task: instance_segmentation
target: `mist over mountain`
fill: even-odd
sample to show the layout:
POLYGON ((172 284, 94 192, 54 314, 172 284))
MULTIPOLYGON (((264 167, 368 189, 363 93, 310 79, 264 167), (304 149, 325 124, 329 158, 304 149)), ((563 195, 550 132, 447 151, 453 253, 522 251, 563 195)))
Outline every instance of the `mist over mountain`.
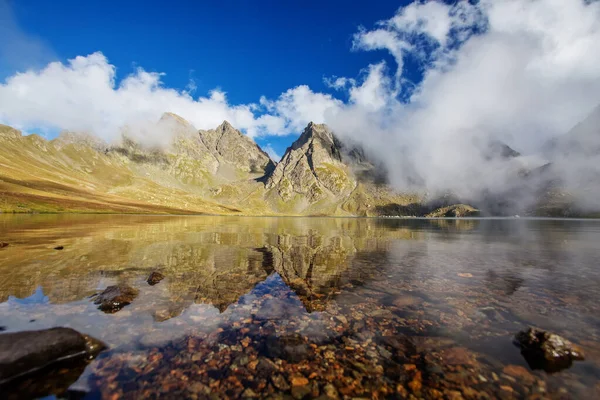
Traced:
MULTIPOLYGON (((598 211, 595 200, 587 197, 593 188, 593 170, 586 170, 589 175, 581 175, 580 192, 573 189, 574 180, 566 181, 561 168, 563 151, 584 151, 571 148, 573 136, 593 134, 596 126, 588 120, 549 144, 548 160, 540 167, 529 168, 518 151, 501 142, 489 141, 465 149, 464 156, 483 159, 498 166, 504 180, 497 190, 482 190, 468 197, 451 190, 441 193, 428 192, 423 180, 416 175, 410 190, 400 190, 391 184, 394 172, 387 169, 376 153, 362 147, 359 143, 341 138, 326 125, 309 123, 300 136, 286 151, 277 164, 251 139, 225 121, 213 130, 198 130, 189 122, 174 113, 165 113, 155 124, 145 127, 159 133, 163 143, 137 142, 140 132, 127 127, 121 131, 121 139, 108 143, 88 133, 64 132, 56 139, 48 141, 36 135, 23 136, 20 132, 7 126, 0 127, 0 162, 4 168, 0 174, 1 210, 7 212, 107 212, 196 213, 262 215, 418 216, 457 217, 483 215, 505 215, 584 216, 598 211)), ((589 157, 598 157, 593 151, 589 157)))

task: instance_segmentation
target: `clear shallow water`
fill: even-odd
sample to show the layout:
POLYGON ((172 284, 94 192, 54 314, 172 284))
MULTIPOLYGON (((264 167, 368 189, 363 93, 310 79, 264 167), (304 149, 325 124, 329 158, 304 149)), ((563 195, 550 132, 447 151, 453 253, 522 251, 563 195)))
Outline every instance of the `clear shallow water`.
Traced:
POLYGON ((383 219, 23 215, 0 215, 0 240, 10 245, 0 250, 0 325, 6 332, 68 326, 107 342, 111 349, 75 372, 52 375, 50 392, 96 398, 174 397, 179 398, 278 396, 308 397, 374 397, 489 398, 597 398, 600 392, 600 221, 514 220, 407 220, 383 219), (529 326, 550 330, 582 346, 587 359, 555 374, 531 370, 512 341, 513 334, 529 326), (100 311, 89 297, 116 283, 140 290, 133 302, 112 315, 100 311), (166 279, 150 287, 145 281, 152 271, 160 271, 166 279))

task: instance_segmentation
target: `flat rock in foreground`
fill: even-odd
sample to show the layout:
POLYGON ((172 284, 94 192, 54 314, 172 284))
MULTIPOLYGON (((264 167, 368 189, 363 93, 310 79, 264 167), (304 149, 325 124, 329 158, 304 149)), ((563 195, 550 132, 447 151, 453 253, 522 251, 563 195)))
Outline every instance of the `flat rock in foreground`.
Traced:
POLYGON ((98 340, 78 332, 70 328, 59 327, 43 330, 0 334, 0 385, 27 374, 32 373, 59 362, 78 359, 83 360, 95 357, 101 351, 107 347, 98 340))

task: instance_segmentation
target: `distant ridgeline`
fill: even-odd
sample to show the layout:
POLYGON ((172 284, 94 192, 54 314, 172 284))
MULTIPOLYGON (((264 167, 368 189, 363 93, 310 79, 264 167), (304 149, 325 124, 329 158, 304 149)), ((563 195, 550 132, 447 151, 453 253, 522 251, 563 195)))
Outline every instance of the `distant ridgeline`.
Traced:
MULTIPOLYGON (((226 121, 213 130, 197 130, 188 122, 175 114, 165 113, 155 127, 164 131, 170 142, 152 146, 144 145, 125 129, 118 144, 107 144, 90 134, 65 132, 50 142, 37 135, 22 136, 20 131, 0 124, 0 212, 82 212, 198 214, 377 216, 407 216, 462 217, 485 215, 585 216, 576 206, 573 196, 564 190, 561 180, 557 179, 550 162, 537 169, 516 168, 512 188, 501 193, 483 192, 475 198, 459 198, 451 193, 435 197, 418 190, 410 193, 398 191, 389 185, 386 168, 376 157, 354 143, 343 143, 326 125, 309 123, 301 135, 287 150, 279 163, 275 163, 254 141, 237 130, 226 121), (522 198, 521 191, 531 192, 535 182, 534 198, 526 207, 513 199, 522 198)), ((547 145, 549 159, 566 151, 599 151, 590 147, 576 148, 569 136, 582 135, 577 127, 571 132, 547 145)), ((496 157, 517 165, 520 154, 502 142, 492 142, 483 149, 488 157, 496 157)))

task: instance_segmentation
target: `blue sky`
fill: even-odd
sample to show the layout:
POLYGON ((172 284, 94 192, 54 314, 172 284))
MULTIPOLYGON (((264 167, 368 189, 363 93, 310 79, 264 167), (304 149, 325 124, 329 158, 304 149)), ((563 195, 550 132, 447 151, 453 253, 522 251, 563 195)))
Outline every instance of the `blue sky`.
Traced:
POLYGON ((121 78, 137 64, 150 71, 165 72, 164 83, 170 87, 185 87, 191 74, 201 93, 219 87, 226 91, 232 103, 245 103, 256 101, 259 96, 275 97, 288 88, 304 83, 318 90, 325 90, 322 80, 324 75, 352 76, 371 62, 379 61, 381 55, 364 52, 350 52, 352 36, 360 25, 369 26, 394 14, 402 3, 397 1, 377 1, 349 7, 347 1, 235 1, 177 2, 151 1, 139 2, 62 0, 58 2, 22 0, 13 2, 15 14, 23 30, 45 40, 59 59, 64 60, 101 50, 120 71, 121 78))
MULTIPOLYGON (((195 94, 205 94, 216 87, 225 91, 230 104, 256 103, 262 95, 273 99, 286 90, 301 84, 308 85, 316 92, 332 93, 322 80, 325 76, 355 76, 366 66, 389 56, 381 52, 351 51, 353 35, 361 25, 369 27, 379 20, 389 18, 399 7, 409 2, 389 1, 359 2, 349 7, 347 1, 237 1, 181 2, 145 1, 142 6, 140 2, 63 0, 59 2, 21 0, 11 2, 14 18, 25 35, 39 40, 45 48, 34 60, 25 59, 28 65, 4 63, 0 69, 5 77, 24 67, 42 67, 48 61, 56 60, 65 61, 76 56, 101 51, 117 69, 117 79, 123 79, 139 65, 148 71, 166 73, 161 79, 166 87, 185 89, 192 78, 197 88, 195 94)), ((297 135, 281 137, 257 138, 260 145, 269 143, 280 155, 297 135)), ((346 94, 336 93, 343 98, 346 94)))

